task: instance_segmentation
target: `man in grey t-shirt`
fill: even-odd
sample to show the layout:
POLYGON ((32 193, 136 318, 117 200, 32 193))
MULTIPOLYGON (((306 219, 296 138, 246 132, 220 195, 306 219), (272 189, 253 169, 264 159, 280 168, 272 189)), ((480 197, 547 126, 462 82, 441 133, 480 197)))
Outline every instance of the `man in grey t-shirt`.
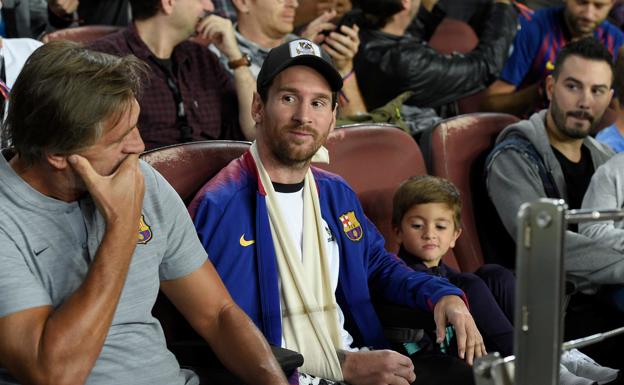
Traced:
POLYGON ((162 329, 150 313, 160 287, 194 327, 210 344, 223 363, 247 382, 257 384, 287 384, 262 335, 231 299, 202 248, 183 203, 161 175, 137 158, 144 146, 137 129, 139 107, 135 97, 146 67, 134 57, 121 58, 89 51, 73 43, 52 42, 37 50, 31 57, 13 87, 7 125, 15 151, 4 151, 0 159, 0 338, 0 384, 32 383, 77 384, 148 384, 153 385, 198 384, 199 380, 193 372, 181 369, 172 354, 167 350, 162 329))

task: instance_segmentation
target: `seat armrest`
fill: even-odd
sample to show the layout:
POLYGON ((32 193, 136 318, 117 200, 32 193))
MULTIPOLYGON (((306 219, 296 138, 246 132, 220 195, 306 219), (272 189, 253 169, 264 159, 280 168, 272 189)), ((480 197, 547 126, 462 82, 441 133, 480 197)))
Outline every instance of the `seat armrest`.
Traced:
MULTIPOLYGON (((242 381, 232 373, 225 368, 207 343, 203 341, 190 341, 178 341, 168 346, 169 350, 173 352, 181 366, 192 369, 200 376, 202 384, 237 385, 242 385, 242 381)), ((293 374, 295 370, 303 364, 304 359, 300 353, 287 349, 271 345, 272 352, 287 377, 293 374)))

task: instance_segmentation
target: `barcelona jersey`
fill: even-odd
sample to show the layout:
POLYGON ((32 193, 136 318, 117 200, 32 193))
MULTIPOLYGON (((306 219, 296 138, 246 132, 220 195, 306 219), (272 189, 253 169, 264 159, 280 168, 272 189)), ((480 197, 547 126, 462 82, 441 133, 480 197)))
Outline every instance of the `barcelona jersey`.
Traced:
MULTIPOLYGON (((557 52, 571 40, 571 36, 564 19, 564 7, 541 9, 535 12, 524 12, 520 14, 520 29, 516 35, 510 55, 501 74, 500 79, 521 88, 538 82, 545 78, 554 68, 554 64, 557 52)), ((604 44, 615 58, 620 47, 624 42, 624 34, 617 27, 605 20, 594 31, 595 38, 604 44)))

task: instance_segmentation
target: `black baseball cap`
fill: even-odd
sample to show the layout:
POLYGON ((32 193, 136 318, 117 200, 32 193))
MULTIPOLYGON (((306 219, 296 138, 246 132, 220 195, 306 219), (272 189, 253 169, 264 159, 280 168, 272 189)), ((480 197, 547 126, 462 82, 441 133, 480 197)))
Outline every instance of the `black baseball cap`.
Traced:
POLYGON ((343 85, 342 77, 335 67, 332 58, 316 44, 306 39, 298 39, 283 44, 271 50, 264 61, 257 78, 257 91, 261 93, 267 89, 278 74, 289 67, 297 65, 302 65, 310 67, 319 72, 328 82, 333 92, 339 91, 343 85))

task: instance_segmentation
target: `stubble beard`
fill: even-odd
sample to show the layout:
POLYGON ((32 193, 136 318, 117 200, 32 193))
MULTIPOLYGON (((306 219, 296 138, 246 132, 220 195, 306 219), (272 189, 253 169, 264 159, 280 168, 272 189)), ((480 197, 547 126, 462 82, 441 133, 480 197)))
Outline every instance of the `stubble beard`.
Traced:
POLYGON ((601 117, 592 116, 588 113, 581 110, 569 111, 563 111, 558 104, 554 93, 551 102, 551 113, 555 126, 559 132, 572 139, 582 139, 586 138, 599 122, 601 117), (575 125, 571 127, 566 125, 567 116, 571 116, 588 120, 589 124, 587 128, 575 125))
MULTIPOLYGON (((323 143, 326 138, 319 138, 319 134, 310 129, 305 129, 305 131, 314 134, 314 141, 311 146, 304 149, 299 149, 282 136, 279 140, 273 142, 271 145, 273 148, 273 152, 278 161, 283 164, 290 167, 299 168, 303 167, 309 164, 311 160, 323 143)), ((294 127, 287 126, 280 129, 280 132, 284 132, 294 127)))

